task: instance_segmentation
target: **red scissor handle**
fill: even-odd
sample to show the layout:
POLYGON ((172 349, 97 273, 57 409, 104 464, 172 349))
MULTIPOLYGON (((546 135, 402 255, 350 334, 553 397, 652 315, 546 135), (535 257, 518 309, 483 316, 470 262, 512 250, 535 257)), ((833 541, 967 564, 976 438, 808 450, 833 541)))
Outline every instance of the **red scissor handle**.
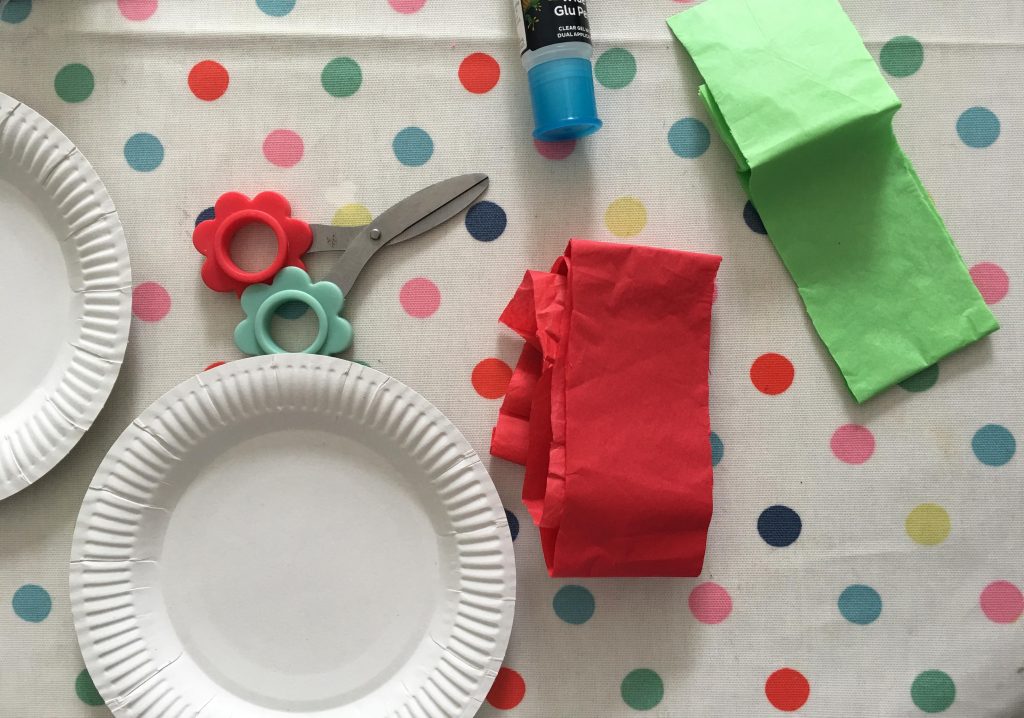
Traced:
POLYGON ((250 199, 246 195, 236 192, 229 192, 220 196, 214 206, 214 218, 200 223, 193 231, 193 243, 197 250, 206 257, 201 272, 204 283, 213 290, 223 292, 233 291, 239 294, 249 285, 269 282, 285 266, 305 267, 301 257, 309 249, 312 242, 312 233, 308 224, 291 216, 291 206, 283 196, 274 192, 263 192, 250 199), (273 232, 277 245, 276 255, 268 266, 258 271, 250 272, 239 267, 231 257, 230 249, 237 232, 243 227, 254 223, 263 224, 273 232))

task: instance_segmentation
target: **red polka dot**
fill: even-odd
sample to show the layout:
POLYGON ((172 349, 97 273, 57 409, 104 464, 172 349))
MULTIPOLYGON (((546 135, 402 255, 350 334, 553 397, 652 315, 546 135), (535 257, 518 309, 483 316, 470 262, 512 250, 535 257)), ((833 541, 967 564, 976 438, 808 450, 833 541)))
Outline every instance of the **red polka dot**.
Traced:
POLYGON ((428 279, 420 277, 409 280, 402 286, 399 296, 400 302, 405 311, 411 316, 417 318, 428 318, 438 310, 441 300, 441 294, 435 283, 428 279))
POLYGON ((875 440, 871 431, 866 427, 854 424, 846 424, 838 428, 833 434, 830 441, 830 446, 833 453, 839 460, 849 464, 863 464, 872 456, 875 449, 875 440))
POLYGON ((512 375, 512 369, 502 360, 495 358, 488 358, 481 361, 474 367, 471 378, 473 386, 479 395, 487 399, 496 399, 501 397, 505 394, 512 375))
POLYGON ((758 357, 753 363, 750 369, 750 378, 754 386, 764 394, 773 395, 781 394, 791 386, 794 378, 794 368, 791 362, 785 356, 775 353, 767 353, 758 357))
POLYGON ((525 696, 526 686, 523 677, 516 671, 504 667, 500 668, 493 684, 487 696, 487 702, 495 708, 502 710, 509 710, 519 705, 525 696))
POLYGON ((156 282, 144 282, 134 288, 132 296, 132 312, 136 318, 148 322, 155 322, 164 318, 170 310, 171 304, 170 296, 165 288, 156 282))
POLYGON ((534 139, 533 143, 537 152, 544 158, 552 160, 563 160, 570 156, 574 150, 576 145, 576 140, 572 139, 552 142, 547 142, 534 139))
POLYGON ((990 262, 982 262, 971 267, 970 275, 987 305, 995 304, 1005 297, 1009 289, 1009 278, 1005 271, 998 265, 990 262))
POLYGON ((205 101, 212 101, 218 99, 226 92, 229 81, 228 71, 220 63, 210 60, 205 60, 196 64, 189 73, 188 80, 189 87, 196 97, 205 101))
POLYGON ((458 72, 459 79, 465 89, 474 94, 483 94, 488 92, 496 86, 500 77, 500 66, 494 58, 487 54, 478 52, 468 55, 461 63, 458 72))
POLYGON ((795 711, 801 708, 807 701, 810 693, 810 687, 806 678, 799 672, 790 668, 783 668, 772 673, 768 678, 765 684, 765 694, 771 704, 776 708, 782 711, 795 711))
POLYGON ((224 365, 227 363, 224 361, 216 361, 205 367, 203 371, 207 371, 224 365))

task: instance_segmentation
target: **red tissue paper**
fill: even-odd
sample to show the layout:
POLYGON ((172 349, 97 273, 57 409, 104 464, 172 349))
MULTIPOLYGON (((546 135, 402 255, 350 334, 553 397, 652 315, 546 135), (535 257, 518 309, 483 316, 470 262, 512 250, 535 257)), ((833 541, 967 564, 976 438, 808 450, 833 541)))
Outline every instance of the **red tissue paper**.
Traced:
POLYGON ((701 573, 712 510, 712 477, 708 391, 710 328, 714 281, 721 259, 717 256, 639 246, 574 239, 549 272, 529 271, 499 320, 526 340, 492 434, 491 454, 526 466, 522 499, 540 532, 545 561, 552 577, 695 576, 701 573))

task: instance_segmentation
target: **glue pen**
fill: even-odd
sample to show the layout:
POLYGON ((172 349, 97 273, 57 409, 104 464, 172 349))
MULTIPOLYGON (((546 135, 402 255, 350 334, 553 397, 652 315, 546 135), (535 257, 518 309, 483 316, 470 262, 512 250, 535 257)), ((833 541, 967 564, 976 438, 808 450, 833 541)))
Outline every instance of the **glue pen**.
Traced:
POLYGON ((519 36, 522 62, 527 72, 535 125, 533 136, 541 141, 555 141, 579 138, 596 132, 603 125, 597 115, 593 78, 591 36, 585 0, 511 0, 519 36))

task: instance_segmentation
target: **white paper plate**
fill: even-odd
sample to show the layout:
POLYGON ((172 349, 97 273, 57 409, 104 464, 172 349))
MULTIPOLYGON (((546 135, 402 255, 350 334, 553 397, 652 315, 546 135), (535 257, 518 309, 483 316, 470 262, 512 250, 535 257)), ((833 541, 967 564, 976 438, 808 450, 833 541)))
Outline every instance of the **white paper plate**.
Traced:
POLYGON ((74 536, 70 576, 73 617, 86 664, 109 708, 120 718, 200 716, 204 718, 285 716, 438 718, 475 715, 495 676, 506 647, 514 610, 515 576, 511 538, 502 506, 483 464, 461 434, 436 408, 403 384, 367 367, 328 357, 287 354, 238 360, 185 381, 153 404, 118 439, 99 468, 85 498, 74 536))
POLYGON ((121 226, 112 202, 96 172, 68 138, 33 110, 0 92, 0 339, 5 343, 0 362, 0 500, 38 480, 71 450, 102 409, 119 372, 129 334, 131 303, 131 279, 128 252, 121 226))

